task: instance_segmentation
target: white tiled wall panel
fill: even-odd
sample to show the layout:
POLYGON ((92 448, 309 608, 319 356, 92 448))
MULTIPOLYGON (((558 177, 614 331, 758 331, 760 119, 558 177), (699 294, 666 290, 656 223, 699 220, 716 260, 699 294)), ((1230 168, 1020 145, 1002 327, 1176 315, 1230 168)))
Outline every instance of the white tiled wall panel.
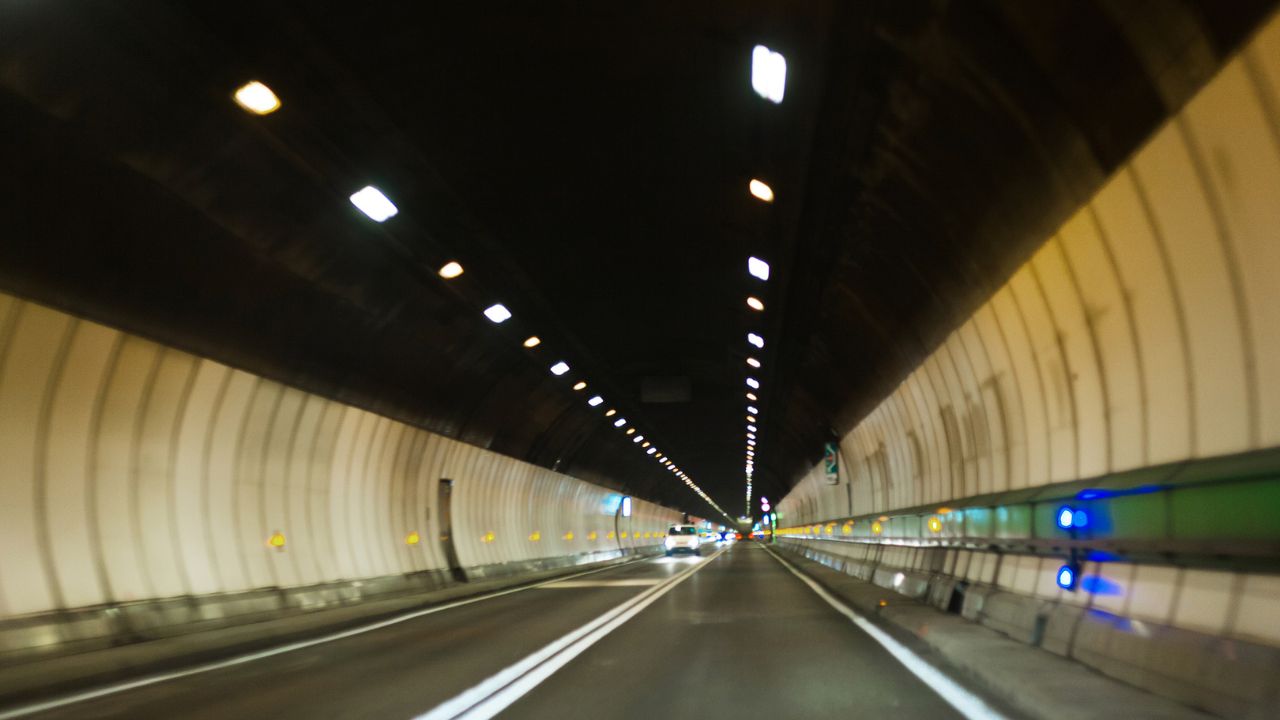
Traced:
POLYGON ((467 567, 658 544, 679 513, 638 500, 616 530, 606 504, 609 490, 456 441, 0 293, 0 613, 0 618, 104 603, 272 587, 287 587, 443 568, 437 510, 439 480, 453 479, 453 531, 460 563, 467 567), (267 545, 276 531, 286 536, 283 551, 267 545))

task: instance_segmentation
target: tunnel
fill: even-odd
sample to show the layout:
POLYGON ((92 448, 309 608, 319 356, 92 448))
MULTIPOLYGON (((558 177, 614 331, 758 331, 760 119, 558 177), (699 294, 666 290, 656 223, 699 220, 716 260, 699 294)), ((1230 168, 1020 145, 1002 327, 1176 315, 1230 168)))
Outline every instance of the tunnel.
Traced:
POLYGON ((255 3, 5 0, 0 18, 0 720, 23 718, 1048 718, 1280 718, 1280 15, 1274 0, 815 0, 811 2, 255 3))

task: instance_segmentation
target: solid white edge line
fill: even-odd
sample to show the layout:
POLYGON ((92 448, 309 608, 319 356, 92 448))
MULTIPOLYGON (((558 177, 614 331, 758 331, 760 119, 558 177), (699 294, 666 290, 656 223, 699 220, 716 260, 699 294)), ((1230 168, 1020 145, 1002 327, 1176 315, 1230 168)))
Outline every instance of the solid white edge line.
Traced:
POLYGON ((413 720, 481 720, 492 717, 513 703, 587 648, 725 552, 728 548, 719 550, 701 562, 673 576, 659 585, 649 588, 474 686, 418 716, 413 720))
POLYGON ((233 657, 180 670, 155 674, 132 680, 124 681, 47 700, 39 701, 0 710, 0 720, 9 720, 139 688, 254 661, 362 634, 439 612, 514 593, 537 588, 544 585, 624 567, 649 558, 639 557, 621 563, 484 594, 412 612, 385 620, 327 635, 233 657))
POLYGON ((991 707, 988 703, 925 660, 913 651, 835 597, 823 587, 796 569, 787 561, 770 548, 765 547, 769 554, 831 606, 884 647, 896 660, 966 718, 970 720, 1006 720, 1006 716, 991 707))

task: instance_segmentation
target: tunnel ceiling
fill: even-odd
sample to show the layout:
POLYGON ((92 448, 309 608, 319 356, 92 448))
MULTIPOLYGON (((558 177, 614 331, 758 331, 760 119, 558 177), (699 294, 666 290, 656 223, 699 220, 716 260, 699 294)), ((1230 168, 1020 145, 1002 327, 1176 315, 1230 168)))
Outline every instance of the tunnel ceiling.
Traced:
POLYGON ((0 14, 4 237, 0 244, 0 284, 14 292, 460 439, 705 515, 707 508, 600 415, 615 406, 730 512, 742 510, 747 331, 764 335, 758 493, 781 495, 820 455, 823 442, 849 429, 1030 253, 1247 35, 1273 5, 1269 1, 835 2, 797 5, 729 0, 697 3, 438 3, 262 4, 7 3, 0 14), (785 54, 788 65, 785 100, 773 106, 750 90, 750 49, 759 42, 785 54), (266 81, 284 101, 279 113, 256 118, 231 103, 231 90, 250 79, 266 81), (346 196, 370 182, 385 191, 401 212, 381 226, 358 214, 346 196), (745 192, 753 176, 772 185, 777 201, 764 205, 745 192), (492 302, 504 302, 516 317, 497 327, 480 314, 492 302), (747 276, 751 254, 773 264, 768 284, 747 276), (434 273, 447 260, 460 260, 467 272, 447 282, 434 273), (546 369, 560 359, 573 367, 563 379, 546 369), (765 301, 764 314, 744 306, 748 293, 765 301), (608 403, 593 410, 584 400, 598 391, 608 403), (520 341, 535 333, 543 345, 526 351, 520 341))

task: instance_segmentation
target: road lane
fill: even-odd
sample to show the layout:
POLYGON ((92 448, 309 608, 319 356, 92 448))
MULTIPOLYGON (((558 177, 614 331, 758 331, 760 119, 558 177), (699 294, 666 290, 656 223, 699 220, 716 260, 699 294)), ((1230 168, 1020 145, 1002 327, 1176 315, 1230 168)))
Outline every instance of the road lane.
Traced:
POLYGON ((566 717, 639 719, 691 717, 708 713, 725 717, 895 717, 941 719, 959 717, 952 707, 886 652, 881 645, 850 623, 758 546, 743 543, 692 577, 515 702, 499 717, 562 720, 566 717))
POLYGON ((576 580, 594 582, 583 587, 548 585, 483 600, 353 636, 265 658, 134 689, 28 716, 46 720, 69 718, 225 718, 229 717, 314 718, 411 718, 431 708, 688 567, 687 560, 658 558, 586 575, 576 580))

